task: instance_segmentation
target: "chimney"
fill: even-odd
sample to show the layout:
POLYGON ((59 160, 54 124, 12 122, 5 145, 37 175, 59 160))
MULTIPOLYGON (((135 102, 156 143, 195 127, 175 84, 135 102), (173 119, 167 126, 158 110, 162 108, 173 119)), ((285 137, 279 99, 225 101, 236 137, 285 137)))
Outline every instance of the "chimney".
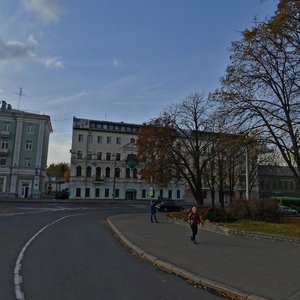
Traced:
POLYGON ((1 110, 1 111, 5 111, 6 109, 7 104, 6 101, 2 101, 1 110))

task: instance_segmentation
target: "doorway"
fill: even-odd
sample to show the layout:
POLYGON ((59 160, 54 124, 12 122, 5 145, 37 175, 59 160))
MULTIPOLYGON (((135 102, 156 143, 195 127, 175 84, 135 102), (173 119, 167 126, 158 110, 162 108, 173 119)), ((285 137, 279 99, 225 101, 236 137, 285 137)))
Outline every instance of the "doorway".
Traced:
POLYGON ((125 196, 126 200, 136 200, 136 196, 137 194, 136 190, 128 190, 127 192, 126 190, 126 194, 125 196))
POLYGON ((30 188, 29 183, 22 183, 21 196, 21 198, 28 198, 30 194, 30 188))

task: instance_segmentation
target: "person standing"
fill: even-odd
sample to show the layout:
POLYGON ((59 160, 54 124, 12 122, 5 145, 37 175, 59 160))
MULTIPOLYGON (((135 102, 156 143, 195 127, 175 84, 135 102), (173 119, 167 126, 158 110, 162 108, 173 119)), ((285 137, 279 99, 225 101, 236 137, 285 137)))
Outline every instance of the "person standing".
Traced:
POLYGON ((151 200, 150 209, 151 222, 153 223, 153 217, 155 221, 157 224, 158 222, 156 216, 156 210, 155 201, 153 200, 151 200))
POLYGON ((195 244, 197 244, 196 240, 196 236, 198 232, 198 224, 200 224, 200 216, 197 211, 197 207, 194 206, 188 216, 188 218, 187 218, 190 225, 192 231, 191 240, 195 244))

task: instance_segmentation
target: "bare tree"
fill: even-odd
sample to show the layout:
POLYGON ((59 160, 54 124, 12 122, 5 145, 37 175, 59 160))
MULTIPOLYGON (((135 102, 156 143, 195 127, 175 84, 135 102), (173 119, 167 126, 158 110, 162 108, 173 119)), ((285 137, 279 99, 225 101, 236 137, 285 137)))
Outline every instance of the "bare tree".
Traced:
POLYGON ((230 64, 227 68, 225 77, 221 78, 222 88, 209 95, 211 99, 223 102, 223 112, 229 114, 235 122, 237 130, 253 131, 261 137, 267 143, 273 144, 278 150, 300 184, 300 52, 300 16, 299 1, 293 1, 281 0, 274 16, 261 23, 257 23, 253 28, 244 31, 242 39, 232 43, 230 64))
POLYGON ((144 166, 141 172, 144 179, 160 184, 164 184, 174 180, 183 179, 188 185, 194 197, 198 204, 203 204, 203 175, 205 167, 209 159, 209 149, 213 141, 213 136, 209 130, 211 122, 210 117, 212 112, 209 104, 204 94, 194 93, 185 98, 181 103, 172 105, 163 112, 160 117, 141 127, 139 131, 137 143, 139 160, 144 159, 144 166))

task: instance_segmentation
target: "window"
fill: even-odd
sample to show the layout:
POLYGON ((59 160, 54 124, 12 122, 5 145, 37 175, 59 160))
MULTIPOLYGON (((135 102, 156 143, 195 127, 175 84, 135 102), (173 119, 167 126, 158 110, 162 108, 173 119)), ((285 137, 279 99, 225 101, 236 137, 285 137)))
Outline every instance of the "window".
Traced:
POLYGON ((163 192, 162 188, 159 192, 159 195, 160 199, 163 199, 163 192))
POLYGON ((0 177, 0 192, 4 192, 5 190, 5 177, 0 177))
POLYGON ((85 197, 90 197, 90 188, 86 188, 85 191, 85 197))
POLYGON ((25 158, 25 159, 24 163, 25 167, 30 167, 31 163, 31 162, 30 158, 25 158))
POLYGON ((119 189, 115 189, 115 198, 119 198, 119 189))
POLYGON ((107 138, 107 144, 111 144, 111 137, 109 135, 107 138))
POLYGON ((102 152, 97 152, 97 158, 98 160, 102 160, 102 152))
POLYGON ((116 168, 115 171, 115 176, 116 178, 120 178, 120 168, 116 168))
POLYGON ((102 143, 102 136, 98 136, 97 139, 97 143, 102 143))
POLYGON ((92 159, 92 153, 93 152, 89 151, 87 153, 87 159, 92 159))
POLYGON ((78 142, 83 142, 83 134, 79 134, 78 137, 78 142))
POLYGON ((168 198, 171 199, 172 199, 172 190, 168 190, 168 198))
POLYGON ((121 144, 121 137, 116 137, 116 144, 121 144))
POLYGON ((131 138, 130 141, 131 144, 135 144, 135 138, 131 138))
POLYGON ((290 189, 293 190, 294 190, 294 182, 291 181, 290 184, 290 189))
POLYGON ((101 178, 101 169, 102 168, 98 167, 96 169, 96 179, 98 182, 101 178))
POLYGON ((26 141, 25 150, 32 150, 32 141, 31 140, 28 140, 26 141))
POLYGON ((110 176, 110 169, 108 166, 105 171, 105 175, 108 179, 110 176))
POLYGON ((34 125, 27 125, 27 133, 29 134, 33 134, 34 132, 34 125))
POLYGON ((92 169, 89 165, 86 170, 86 177, 91 177, 91 175, 92 169))
POLYGON ((78 159, 82 159, 83 154, 82 151, 77 151, 77 157, 78 159))
POLYGON ((87 142, 89 143, 93 143, 93 136, 92 135, 88 135, 87 138, 87 142))
POLYGON ((106 198, 109 197, 109 189, 107 187, 105 190, 105 196, 106 198))
POLYGON ((111 160, 111 153, 106 153, 106 160, 111 160))
POLYGON ((82 167, 81 166, 77 166, 76 171, 76 177, 81 177, 82 175, 82 167))
POLYGON ((81 188, 76 188, 76 197, 81 197, 81 188))
POLYGON ((142 198, 146 198, 146 189, 142 189, 142 198))
POLYGON ((100 197, 100 190, 101 189, 97 188, 95 190, 95 197, 98 198, 100 197))
POLYGON ((6 159, 1 158, 0 161, 0 165, 6 165, 6 159))
POLYGON ((4 141, 2 141, 1 144, 1 149, 8 149, 8 142, 4 141))
POLYGON ((130 170, 128 167, 126 170, 126 178, 130 178, 130 170))
POLYGON ((133 170, 133 178, 137 179, 137 170, 135 167, 133 170))
POLYGON ((180 198, 181 196, 180 190, 177 190, 177 198, 180 198))
POLYGON ((121 160, 121 154, 120 153, 116 153, 116 160, 119 161, 121 160))
POLYGON ((10 131, 10 125, 11 127, 10 122, 4 122, 3 129, 5 131, 10 131))

